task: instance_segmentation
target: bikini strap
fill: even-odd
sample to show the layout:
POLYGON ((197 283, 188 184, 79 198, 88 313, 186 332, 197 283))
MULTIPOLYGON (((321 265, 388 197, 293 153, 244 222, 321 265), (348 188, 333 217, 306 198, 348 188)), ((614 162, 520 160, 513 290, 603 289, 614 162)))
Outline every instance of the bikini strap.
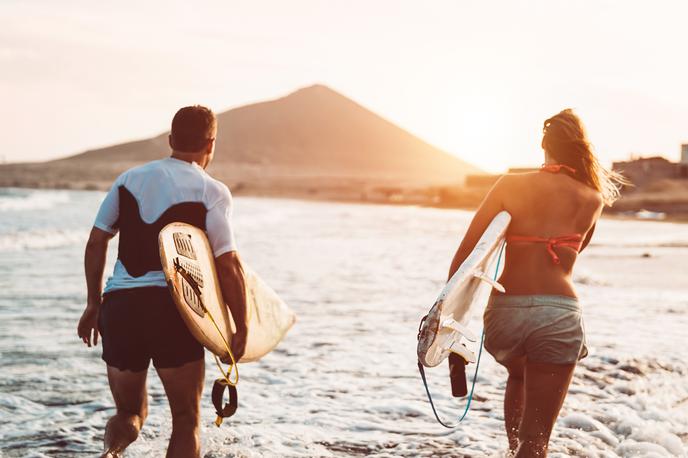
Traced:
POLYGON ((576 174, 576 169, 573 168, 564 164, 544 164, 539 170, 543 172, 555 173, 559 173, 563 169, 570 173, 574 175, 576 174))
POLYGON ((578 252, 581 246, 582 238, 581 234, 571 234, 562 236, 548 238, 542 237, 532 236, 510 235, 506 237, 507 242, 520 243, 547 243, 547 250, 555 264, 560 264, 560 259, 554 248, 559 247, 568 247, 573 248, 578 252))

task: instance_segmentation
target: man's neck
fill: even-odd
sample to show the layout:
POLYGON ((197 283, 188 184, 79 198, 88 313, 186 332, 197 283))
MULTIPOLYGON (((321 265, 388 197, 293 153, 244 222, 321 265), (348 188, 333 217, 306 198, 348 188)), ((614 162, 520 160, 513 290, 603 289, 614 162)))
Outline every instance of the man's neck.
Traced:
POLYGON ((185 162, 192 163, 196 163, 205 169, 205 163, 206 155, 203 153, 193 153, 181 152, 173 150, 171 156, 172 158, 180 160, 185 162))

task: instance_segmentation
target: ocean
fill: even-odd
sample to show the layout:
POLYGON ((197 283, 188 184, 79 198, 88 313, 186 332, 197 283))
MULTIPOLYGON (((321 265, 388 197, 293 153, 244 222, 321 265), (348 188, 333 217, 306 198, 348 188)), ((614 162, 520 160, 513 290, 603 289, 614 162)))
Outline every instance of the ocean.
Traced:
MULTIPOLYGON (((471 217, 471 212, 402 206, 363 205, 244 197, 235 198, 234 224, 241 254, 299 315, 297 323, 277 349, 258 362, 241 365, 240 408, 222 427, 216 428, 209 393, 216 371, 208 355, 202 413, 203 457, 454 456, 505 456, 502 399, 507 373, 485 352, 476 383, 475 399, 467 419, 453 432, 435 423, 416 368, 415 349, 418 324, 441 289, 451 258, 471 217)), ((574 279, 584 308, 589 356, 581 362, 551 439, 550 457, 688 456, 688 268, 688 226, 668 222, 601 220, 591 246, 581 255, 574 279)), ((113 409, 99 347, 87 349, 76 335, 76 324, 86 302, 82 251, 103 193, 0 188, 0 457, 55 457, 94 456, 101 451, 104 426, 113 409)), ((128 449, 128 457, 162 456, 172 427, 162 387, 152 367, 149 373, 150 413, 139 440, 128 449)), ((446 365, 428 371, 429 383, 443 418, 457 417, 466 401, 451 398, 446 365)), ((106 272, 111 272, 117 241, 111 245, 106 272)), ((481 330, 479 315, 471 326, 481 330)))

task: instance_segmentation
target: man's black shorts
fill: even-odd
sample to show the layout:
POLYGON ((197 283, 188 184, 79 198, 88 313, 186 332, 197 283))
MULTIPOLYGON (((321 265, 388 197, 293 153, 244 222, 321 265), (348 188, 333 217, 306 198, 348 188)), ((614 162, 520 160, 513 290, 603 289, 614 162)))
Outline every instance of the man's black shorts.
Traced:
POLYGON ((204 358, 204 348, 191 334, 180 316, 167 288, 159 287, 142 287, 138 288, 118 290, 105 294, 99 316, 99 328, 102 338, 103 353, 101 358, 109 365, 122 370, 141 371, 147 369, 152 358, 155 368, 172 368, 204 358))

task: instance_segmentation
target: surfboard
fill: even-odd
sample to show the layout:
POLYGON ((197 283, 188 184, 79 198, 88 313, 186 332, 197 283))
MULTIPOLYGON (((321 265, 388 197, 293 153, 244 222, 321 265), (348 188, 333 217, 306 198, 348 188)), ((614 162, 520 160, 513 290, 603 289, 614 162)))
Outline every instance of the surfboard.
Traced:
POLYGON ((418 339, 417 353, 420 363, 426 367, 436 367, 451 353, 456 353, 467 362, 475 362, 478 337, 468 326, 472 313, 478 306, 484 307, 493 288, 504 293, 504 288, 494 280, 497 257, 504 243, 506 232, 512 216, 507 212, 502 210, 489 224, 470 254, 443 288, 420 327, 418 339))
MULTIPOLYGON (((183 223, 171 223, 163 228, 159 235, 159 246, 162 268, 174 301, 180 314, 190 331, 203 346, 223 360, 229 360, 229 355, 223 340, 230 344, 236 329, 229 307, 224 304, 211 247, 204 231, 194 226, 183 223)), ((239 362, 249 362, 258 360, 274 349, 284 337, 295 322, 295 314, 265 282, 246 264, 242 263, 245 276, 247 316, 247 335, 246 350, 239 362)))

